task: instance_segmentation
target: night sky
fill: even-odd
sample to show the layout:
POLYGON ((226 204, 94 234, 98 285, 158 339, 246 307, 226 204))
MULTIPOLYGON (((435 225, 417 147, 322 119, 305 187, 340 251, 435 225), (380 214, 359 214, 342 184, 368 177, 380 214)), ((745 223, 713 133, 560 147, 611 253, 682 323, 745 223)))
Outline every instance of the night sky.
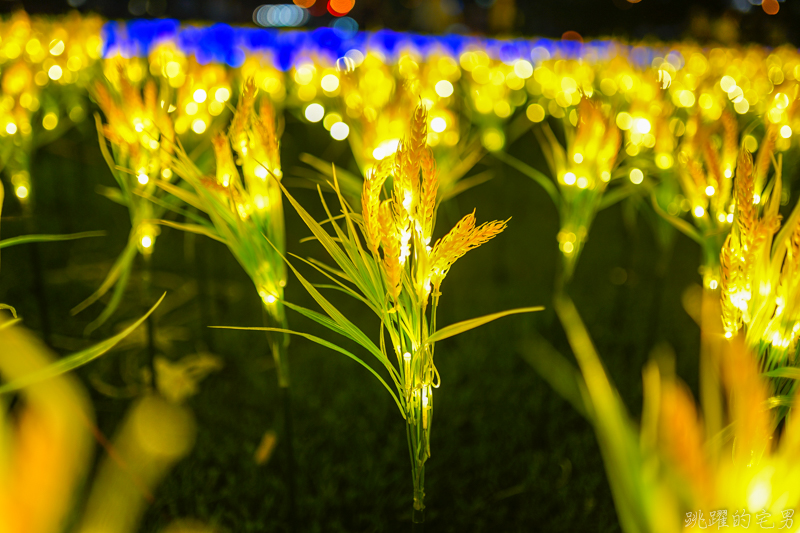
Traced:
MULTIPOLYGON (((361 29, 371 30, 383 28, 430 33, 458 32, 510 36, 540 36, 559 38, 565 32, 574 30, 586 38, 611 36, 634 40, 666 40, 691 39, 704 44, 730 44, 751 42, 775 46, 786 43, 800 44, 800 0, 782 0, 777 15, 767 15, 756 0, 642 0, 635 4, 622 0, 357 0, 350 14, 361 29)), ((187 21, 208 21, 235 24, 253 24, 253 12, 263 3, 256 0, 56 0, 0 1, 0 10, 7 13, 22 7, 31 13, 63 13, 75 8, 85 12, 95 12, 112 19, 143 17, 169 17, 187 21)), ((334 19, 321 4, 315 11, 325 14, 310 17, 305 28, 330 25, 334 19)), ((327 0, 317 0, 318 5, 327 0)))

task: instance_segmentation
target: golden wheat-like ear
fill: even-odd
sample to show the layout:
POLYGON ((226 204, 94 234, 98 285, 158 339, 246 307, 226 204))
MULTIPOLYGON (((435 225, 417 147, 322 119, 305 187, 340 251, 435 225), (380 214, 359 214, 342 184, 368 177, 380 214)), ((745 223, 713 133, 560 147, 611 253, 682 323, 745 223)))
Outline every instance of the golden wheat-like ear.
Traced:
POLYGON ((364 226, 364 231, 368 246, 373 253, 377 255, 380 244, 382 239, 381 234, 381 227, 379 222, 380 198, 380 194, 383 184, 386 179, 386 175, 381 176, 374 170, 368 171, 364 181, 362 195, 362 215, 364 226))
POLYGON ((392 296, 396 302, 400 293, 402 282, 402 273, 400 261, 401 246, 400 237, 393 216, 394 209, 393 206, 394 201, 390 199, 380 203, 379 214, 379 221, 381 232, 381 241, 384 252, 384 258, 383 263, 387 281, 392 296))
POLYGON ((736 334, 741 324, 741 310, 734 304, 733 297, 738 290, 739 267, 734 248, 733 236, 729 233, 723 245, 720 256, 720 295, 723 327, 727 336, 731 337, 736 334))
POLYGON ((767 405, 768 394, 766 380, 760 376, 755 356, 746 347, 743 340, 738 337, 727 345, 728 349, 721 356, 723 381, 729 396, 729 418, 734 427, 734 459, 740 466, 754 466, 759 462, 763 454, 768 451, 771 438, 770 425, 770 417, 767 405))
POLYGON ((420 190, 420 194, 419 217, 421 220, 423 239, 427 245, 430 241, 435 221, 435 215, 439 185, 438 172, 432 150, 426 147, 423 153, 421 162, 422 178, 420 190))
POLYGON ((758 150, 753 170, 755 183, 760 190, 768 173, 778 134, 778 126, 772 124, 767 127, 765 135, 758 150))
POLYGON ((713 485, 704 447, 705 439, 703 425, 690 391, 686 385, 672 378, 662 379, 660 386, 661 391, 660 402, 658 438, 659 447, 669 461, 680 473, 682 478, 688 481, 693 497, 708 504, 713 501, 713 485))
POLYGON ((257 90, 253 78, 251 77, 245 80, 243 87, 241 96, 229 129, 229 135, 234 148, 237 152, 241 153, 243 148, 247 148, 247 130, 253 109, 257 90))

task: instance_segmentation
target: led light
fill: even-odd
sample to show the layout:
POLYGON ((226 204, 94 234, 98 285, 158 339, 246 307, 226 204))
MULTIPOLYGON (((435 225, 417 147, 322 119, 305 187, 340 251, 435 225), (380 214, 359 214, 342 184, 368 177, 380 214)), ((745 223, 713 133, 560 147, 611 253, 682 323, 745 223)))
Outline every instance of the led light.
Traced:
POLYGON ((165 66, 165 70, 167 77, 172 78, 177 77, 180 73, 181 69, 180 64, 174 61, 169 61, 165 66))
POLYGON ((535 123, 541 122, 545 117, 545 113, 544 108, 540 105, 535 103, 528 106, 526 111, 526 115, 528 119, 535 123))
POLYGON ((143 172, 141 172, 137 175, 137 179, 140 184, 145 185, 149 182, 149 178, 147 174, 143 172))
POLYGON ((703 217, 705 213, 705 209, 701 206, 700 207, 699 205, 694 208, 693 213, 695 217, 699 218, 703 217))
POLYGON ((643 118, 636 119, 635 128, 636 132, 643 134, 649 133, 651 129, 651 125, 649 121, 643 118))
POLYGON ((55 80, 57 80, 61 78, 63 73, 61 67, 57 65, 53 65, 48 71, 48 75, 50 79, 55 80))
POLYGON ((192 122, 192 129, 195 133, 199 134, 203 133, 206 129, 207 125, 202 119, 198 119, 192 122))
POLYGON ((28 188, 23 185, 19 185, 15 190, 15 192, 18 198, 23 199, 27 198, 29 194, 29 192, 28 188))
POLYGON ((530 62, 526 60, 522 59, 515 63, 514 68, 514 72, 519 78, 524 79, 530 78, 533 74, 533 68, 530 62))
POLYGON ((790 138, 792 134, 792 130, 790 126, 786 125, 785 125, 780 128, 780 133, 781 137, 786 139, 790 138))
POLYGON ((142 247, 147 249, 151 247, 152 245, 152 238, 146 235, 142 237, 141 242, 142 247))
POLYGON ((12 122, 11 122, 7 124, 6 128, 6 132, 11 135, 15 134, 17 131, 17 125, 12 122))
POLYGON ((304 113, 307 120, 315 123, 320 121, 324 116, 324 107, 317 103, 312 103, 307 106, 304 113))
POLYGON ((54 56, 58 56, 62 54, 65 49, 65 45, 62 40, 58 40, 50 43, 50 54, 54 56))
POLYGON ((753 204, 759 204, 761 199, 760 195, 758 194, 754 194, 753 200, 753 204))
POLYGON ((580 164, 583 162, 583 158, 582 154, 578 153, 575 153, 573 157, 573 159, 576 164, 580 164))
POLYGON ((207 92, 203 89, 198 89, 194 91, 193 96, 194 101, 198 103, 202 103, 206 101, 207 97, 207 92))
POLYGON ((230 90, 224 87, 216 90, 214 94, 215 100, 221 103, 226 102, 230 97, 230 90))
POLYGON ((443 98, 449 97, 453 94, 454 90, 452 83, 447 80, 441 80, 435 84, 435 91, 437 95, 443 98))
POLYGON ((567 172, 564 176, 564 182, 568 185, 574 185, 576 182, 576 175, 572 172, 567 172))
POLYGON ((331 127, 330 133, 332 138, 336 140, 343 140, 347 138, 349 134, 349 129, 348 125, 343 122, 335 122, 331 127))
POLYGON ((587 188, 588 186, 588 180, 586 177, 582 176, 578 178, 577 179, 576 184, 578 188, 583 189, 587 188))
POLYGON ((254 170, 254 174, 259 178, 264 179, 266 178, 268 173, 266 168, 262 165, 258 165, 254 170))
POLYGON ((199 109, 199 108, 196 102, 192 101, 187 104, 185 108, 186 113, 190 116, 196 115, 199 109))
POLYGON ((632 183, 637 185, 642 183, 644 176, 642 170, 635 168, 630 171, 629 178, 632 183))
POLYGON ((339 78, 333 74, 329 74, 324 76, 321 80, 321 86, 324 91, 328 92, 332 92, 336 90, 339 86, 339 78))
POLYGON ((440 117, 434 117, 430 123, 431 129, 435 132, 439 133, 443 132, 446 128, 447 124, 444 118, 440 117))
POLYGON ((714 195, 715 193, 716 192, 714 187, 710 185, 705 188, 705 194, 710 197, 714 195))

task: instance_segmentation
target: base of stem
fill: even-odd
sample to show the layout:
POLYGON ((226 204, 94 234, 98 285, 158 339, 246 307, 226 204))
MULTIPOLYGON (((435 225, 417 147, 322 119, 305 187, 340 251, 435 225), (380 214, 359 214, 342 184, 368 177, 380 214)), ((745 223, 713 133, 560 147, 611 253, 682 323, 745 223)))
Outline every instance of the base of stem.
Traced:
POLYGON ((415 532, 423 532, 424 528, 425 516, 424 509, 420 509, 412 508, 412 524, 414 525, 413 530, 415 532))

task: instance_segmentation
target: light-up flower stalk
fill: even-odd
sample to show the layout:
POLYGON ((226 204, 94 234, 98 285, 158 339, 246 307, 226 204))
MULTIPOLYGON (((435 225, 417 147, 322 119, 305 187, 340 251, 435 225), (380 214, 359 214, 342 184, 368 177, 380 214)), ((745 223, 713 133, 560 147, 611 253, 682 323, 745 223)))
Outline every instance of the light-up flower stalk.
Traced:
MULTIPOLYGON (((338 270, 318 269, 349 295, 367 305, 381 320, 380 342, 376 344, 346 317, 289 263, 299 280, 323 310, 324 314, 286 302, 286 306, 299 312, 334 332, 358 343, 382 365, 389 377, 389 383, 358 356, 331 342, 305 333, 293 332, 354 359, 372 373, 388 390, 405 420, 412 468, 414 522, 423 521, 425 464, 430 456, 430 435, 433 419, 433 391, 441 385, 433 356, 436 342, 506 315, 537 310, 542 308, 516 309, 466 321, 443 328, 437 328, 436 316, 442 282, 457 258, 499 234, 505 227, 505 221, 496 221, 476 226, 474 214, 467 215, 446 235, 433 244, 432 238, 438 204, 437 196, 438 180, 433 153, 426 144, 427 115, 424 106, 415 110, 410 137, 402 142, 395 156, 393 166, 380 165, 368 174, 362 194, 362 216, 354 214, 344 199, 335 180, 332 185, 340 201, 341 217, 336 217, 328 210, 328 221, 336 234, 331 235, 282 187, 284 193, 319 242, 335 261, 338 270), (385 200, 382 193, 391 175, 391 192, 385 200)), ((269 331, 287 332, 283 329, 265 328, 269 331)))
POLYGON ((725 109, 719 122, 704 124, 696 117, 689 118, 685 124, 681 122, 676 124, 677 132, 681 134, 681 144, 678 152, 675 172, 671 175, 679 182, 681 193, 672 200, 665 211, 654 204, 663 217, 701 246, 703 255, 701 270, 705 290, 716 290, 719 285, 719 251, 734 219, 732 197, 733 183, 739 151, 738 124, 734 115, 725 109), (680 215, 685 210, 690 211, 692 224, 688 224, 680 215))
MULTIPOLYGON (((263 303, 268 324, 273 327, 285 328, 286 320, 282 302, 286 277, 285 266, 281 258, 285 241, 282 203, 279 186, 269 175, 281 177, 279 148, 274 111, 268 98, 263 96, 257 106, 256 98, 257 92, 253 79, 246 82, 227 135, 218 134, 213 141, 216 164, 215 178, 206 177, 182 149, 177 149, 170 166, 181 179, 191 187, 192 191, 161 181, 158 185, 167 192, 205 214, 208 218, 193 216, 191 223, 184 224, 161 220, 160 223, 208 236, 226 244, 234 256, 251 278, 263 303)), ((286 356, 287 337, 282 334, 270 334, 270 346, 278 371, 278 380, 281 387, 289 387, 289 377, 286 356)))
POLYGON ((780 438, 776 432, 780 419, 770 409, 781 404, 770 392, 770 385, 760 373, 754 356, 739 339, 727 344, 722 337, 720 323, 705 323, 703 335, 713 339, 718 353, 713 366, 701 366, 701 381, 707 381, 703 373, 712 372, 719 397, 724 390, 727 401, 724 409, 704 409, 702 420, 688 389, 674 374, 674 362, 668 349, 662 349, 643 370, 644 402, 640 428, 631 418, 606 372, 574 304, 566 297, 556 298, 556 309, 578 363, 578 370, 546 343, 530 346, 524 353, 532 365, 593 424, 598 439, 621 528, 627 533, 674 533, 716 528, 739 532, 759 527, 798 531, 800 524, 792 515, 800 502, 800 476, 794 464, 800 445, 800 418, 790 411, 780 438))
MULTIPOLYGON (((131 228, 127 244, 98 290, 71 311, 76 314, 96 301, 114 286, 114 291, 110 302, 96 320, 87 327, 87 332, 95 329, 109 318, 121 300, 136 257, 139 253, 148 264, 160 229, 152 221, 159 218, 170 203, 152 201, 151 197, 166 196, 161 194, 157 182, 172 179, 172 172, 169 168, 169 155, 175 147, 175 136, 171 119, 168 113, 169 98, 162 88, 161 93, 154 80, 148 80, 141 92, 131 84, 120 67, 117 78, 118 88, 110 88, 98 81, 94 87, 94 96, 106 119, 105 125, 97 118, 100 146, 119 189, 108 192, 109 197, 128 208, 131 222, 131 228), (106 142, 110 142, 112 150, 108 151, 106 142)), ((145 273, 145 284, 149 286, 149 266, 145 273)))
MULTIPOLYGON (((35 233, 34 202, 35 197, 31 179, 31 163, 36 150, 59 137, 74 123, 82 121, 86 114, 85 87, 88 82, 90 67, 100 55, 99 31, 102 21, 97 17, 82 17, 76 13, 62 19, 30 18, 23 12, 17 12, 9 19, 0 23, 0 34, 2 41, 0 48, 0 63, 2 95, 0 99, 0 167, 10 179, 13 192, 22 207, 29 233, 35 233)), ((38 302, 43 336, 48 343, 50 335, 48 302, 42 264, 36 244, 30 247, 35 292, 38 302)))
POLYGON ((620 149, 621 135, 612 115, 608 113, 595 101, 583 97, 568 115, 575 120, 565 119, 564 126, 566 149, 559 141, 546 123, 535 130, 549 168, 552 179, 508 154, 497 154, 500 158, 529 176, 543 187, 559 210, 560 228, 557 239, 564 258, 557 282, 559 291, 570 280, 596 214, 610 203, 619 200, 622 196, 604 197, 608 184, 622 175, 615 171, 620 149))
MULTIPOLYGON (((438 195, 445 200, 489 178, 485 173, 463 179, 485 153, 477 134, 463 115, 464 107, 458 86, 461 70, 455 60, 446 55, 433 54, 425 59, 406 53, 402 54, 395 65, 389 65, 378 55, 369 52, 366 57, 353 53, 339 61, 342 68, 326 68, 311 64, 300 65, 295 72, 295 97, 304 103, 304 116, 311 122, 321 121, 334 139, 347 139, 363 176, 380 161, 390 161, 399 147, 401 140, 409 136, 413 109, 420 102, 426 107, 431 120, 426 142, 433 150, 438 162, 440 185, 438 195)), ((340 170, 337 178, 343 192, 349 198, 357 199, 360 194, 362 180, 340 170)), ((304 159, 324 175, 331 176, 328 165, 305 154, 304 159)))
POLYGON ((795 374, 797 363, 797 354, 800 329, 800 207, 796 207, 782 229, 778 212, 782 191, 780 166, 776 170, 775 178, 763 193, 761 200, 756 204, 754 188, 756 179, 752 159, 745 151, 740 158, 737 171, 734 225, 723 246, 720 258, 721 268, 721 299, 722 321, 726 338, 743 337, 746 344, 758 359, 760 368, 773 378, 770 392, 781 407, 781 414, 785 414, 796 389, 795 374))
POLYGON ((92 66, 100 56, 101 43, 99 34, 103 21, 95 16, 83 17, 74 13, 60 20, 40 17, 30 18, 23 12, 17 12, 9 19, 0 23, 0 34, 3 38, 0 54, 3 97, 0 101, 0 161, 11 180, 14 194, 28 211, 33 194, 30 175, 30 162, 32 155, 37 148, 55 140, 73 124, 83 120, 86 113, 85 89, 90 82, 92 66))

